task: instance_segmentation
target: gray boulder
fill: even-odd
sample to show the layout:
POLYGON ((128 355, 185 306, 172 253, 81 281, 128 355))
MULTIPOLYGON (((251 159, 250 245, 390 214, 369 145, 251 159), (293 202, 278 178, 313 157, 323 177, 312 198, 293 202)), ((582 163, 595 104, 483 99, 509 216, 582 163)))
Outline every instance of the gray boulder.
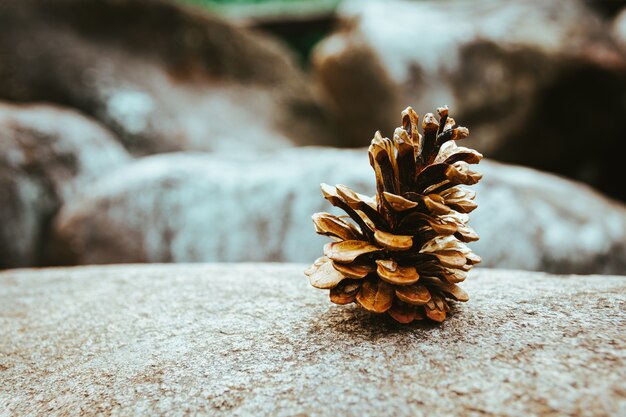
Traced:
POLYGON ((112 134, 96 123, 73 111, 46 105, 17 106, 0 103, 0 219, 0 268, 37 265, 43 253, 51 220, 62 201, 71 197, 84 183, 108 172, 130 161, 130 157, 112 134))
MULTIPOLYGON (((314 212, 331 210, 319 191, 319 182, 346 184, 358 192, 373 194, 374 178, 365 150, 340 150, 328 148, 296 148, 269 155, 229 156, 178 153, 144 158, 101 179, 81 195, 64 205, 55 222, 56 260, 72 264, 136 262, 261 261, 311 261, 320 255, 325 238, 315 235, 310 217, 314 212)), ((479 167, 485 178, 477 187, 479 208, 473 214, 471 224, 483 238, 473 246, 486 266, 577 273, 601 272, 626 273, 626 208, 583 185, 530 169, 483 161, 479 167)))
POLYGON ((347 144, 367 145, 374 130, 390 131, 397 123, 397 114, 409 104, 422 114, 444 103, 453 109, 457 121, 472 128, 471 145, 487 156, 501 161, 525 165, 561 174, 590 184, 608 194, 626 200, 626 187, 621 186, 621 160, 626 151, 622 122, 626 109, 626 56, 616 45, 605 22, 579 0, 553 0, 505 1, 481 0, 468 2, 396 1, 388 2, 346 1, 339 11, 345 25, 318 46, 313 59, 315 72, 330 100, 337 105, 331 108, 342 127, 347 144))
POLYGON ((626 276, 555 276, 530 272, 474 269, 463 286, 471 295, 470 302, 455 305, 452 315, 440 326, 423 323, 401 326, 352 306, 331 306, 326 292, 310 288, 302 272, 306 265, 231 264, 223 265, 158 265, 70 268, 0 273, 0 314, 4 336, 0 340, 0 409, 9 416, 100 414, 115 415, 306 416, 394 416, 623 416, 626 412, 626 337, 625 328, 626 276))
POLYGON ((0 98, 13 101, 48 101, 76 108, 105 124, 135 155, 184 150, 225 151, 247 148, 253 150, 278 148, 297 143, 325 143, 329 138, 325 116, 306 79, 286 49, 265 35, 238 28, 209 15, 200 9, 163 0, 25 0, 0 2, 0 98))

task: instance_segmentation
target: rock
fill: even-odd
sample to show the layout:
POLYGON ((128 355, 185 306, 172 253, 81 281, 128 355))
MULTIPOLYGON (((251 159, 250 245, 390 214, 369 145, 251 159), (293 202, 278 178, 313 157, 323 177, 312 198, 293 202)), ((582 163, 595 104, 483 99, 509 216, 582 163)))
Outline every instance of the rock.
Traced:
MULTIPOLYGON (((89 191, 64 205, 55 222, 55 261, 72 264, 147 262, 250 261, 288 261, 309 262, 321 255, 323 245, 329 239, 314 235, 311 213, 331 210, 319 191, 319 182, 346 184, 356 191, 374 195, 374 178, 365 150, 340 150, 328 148, 297 148, 265 155, 230 155, 170 154, 144 158, 109 175, 91 186, 89 191)), ((601 272, 626 273, 626 207, 602 196, 583 185, 529 169, 485 161, 478 167, 485 177, 477 188, 479 209, 472 213, 472 225, 482 237, 473 248, 483 258, 485 266, 579 273, 601 272)))
POLYGON ((130 157, 111 134, 96 123, 73 111, 46 105, 17 106, 0 103, 0 219, 0 268, 38 265, 51 220, 62 201, 70 197, 84 183, 130 161, 130 157))
POLYGON ((325 292, 309 287, 302 272, 306 265, 230 264, 226 265, 151 265, 8 271, 0 274, 0 314, 4 336, 0 340, 0 409, 14 416, 95 414, 116 415, 191 415, 284 416, 305 415, 328 416, 396 416, 561 415, 618 416, 626 413, 626 336, 625 332, 626 276, 554 276, 538 273, 475 269, 463 286, 473 296, 469 302, 455 305, 452 316, 441 325, 419 323, 403 326, 352 306, 332 306, 325 292))
POLYGON ((622 49, 626 54, 626 8, 623 8, 621 12, 617 15, 613 21, 612 26, 612 33, 617 43, 622 49))
POLYGON ((333 109, 336 118, 343 126, 347 144, 368 144, 374 130, 390 131, 397 123, 397 114, 409 104, 422 114, 446 103, 454 110, 456 120, 472 129, 472 146, 494 159, 525 165, 565 175, 588 183, 608 194, 626 201, 626 188, 621 185, 621 157, 626 151, 621 120, 626 111, 626 55, 617 48, 604 22, 579 1, 502 1, 481 0, 472 2, 369 2, 347 1, 339 12, 346 22, 343 28, 320 44, 313 58, 316 76, 333 102, 338 103, 333 109))
POLYGON ((296 66, 286 49, 266 36, 230 25, 197 9, 162 0, 99 0, 86 3, 79 0, 25 1, 0 3, 0 98, 16 101, 48 101, 74 107, 98 120, 114 132, 135 155, 182 150, 229 151, 236 149, 274 149, 297 143, 325 143, 329 138, 325 114, 313 94, 306 78, 296 66))
MULTIPOLYGON (((53 255, 53 261, 73 264, 150 262, 308 260, 319 252, 324 240, 314 235, 310 218, 312 213, 328 208, 318 191, 321 179, 344 181, 363 189, 374 179, 367 170, 367 157, 361 152, 356 166, 350 168, 346 163, 356 162, 357 158, 341 160, 341 166, 331 159, 336 151, 314 148, 299 148, 296 152, 286 151, 263 155, 218 155, 179 153, 145 157, 93 184, 87 192, 65 205, 56 219, 54 247, 60 252, 53 255)), ((350 151, 339 155, 356 155, 350 151)))
POLYGON ((330 111, 335 117, 334 124, 339 132, 340 144, 344 146, 361 146, 368 145, 376 130, 391 131, 396 126, 399 112, 394 111, 399 105, 397 86, 374 50, 357 35, 347 33, 341 36, 336 35, 324 41, 317 49, 313 58, 317 69, 317 76, 327 93, 327 101, 330 111), (354 67, 359 65, 359 71, 354 67))

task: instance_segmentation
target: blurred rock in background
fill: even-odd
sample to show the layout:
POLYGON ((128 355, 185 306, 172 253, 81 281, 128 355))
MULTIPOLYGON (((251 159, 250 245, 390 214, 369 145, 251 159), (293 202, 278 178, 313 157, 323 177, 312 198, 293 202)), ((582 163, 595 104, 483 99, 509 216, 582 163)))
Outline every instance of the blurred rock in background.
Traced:
POLYGON ((319 105, 304 75, 296 66, 289 51, 268 36, 235 27, 196 9, 161 0, 98 0, 87 2, 79 0, 26 0, 0 2, 0 98, 19 102, 48 101, 76 108, 96 119, 113 131, 131 152, 138 155, 181 150, 229 151, 234 148, 275 149, 296 144, 329 143, 331 135, 323 108, 319 105))
POLYGON ((409 102, 417 109, 431 109, 435 103, 446 103, 454 109, 458 120, 472 128, 472 145, 494 159, 527 165, 565 175, 588 183, 615 197, 626 200, 626 188, 621 183, 621 159, 626 150, 622 118, 626 111, 626 58, 607 29, 609 25, 581 2, 573 0, 542 1, 479 0, 475 1, 368 1, 345 1, 340 11, 344 26, 318 46, 313 58, 315 70, 334 106, 335 117, 341 121, 343 145, 366 145, 375 129, 391 130, 398 114, 409 102))
MULTIPOLYGON (((374 178, 365 150, 341 150, 329 148, 298 148, 267 155, 232 156, 178 153, 144 158, 94 183, 92 187, 66 204, 56 220, 53 258, 71 264, 130 262, 274 261, 291 262, 306 262, 321 256, 321 247, 330 239, 314 235, 311 213, 333 209, 323 198, 319 189, 320 182, 342 183, 361 193, 374 194, 374 178)), ((482 266, 539 270, 563 273, 622 273, 626 271, 626 208, 603 197, 586 186, 529 169, 485 161, 478 166, 485 178, 476 188, 479 207, 472 215, 470 223, 482 237, 473 247, 484 259, 482 266)))
POLYGON ((612 34, 616 41, 619 47, 622 49, 623 53, 626 53, 626 5, 621 12, 617 15, 613 21, 612 26, 612 34))
POLYGON ((12 105, 0 103, 0 220, 0 268, 19 267, 39 265, 43 256, 44 244, 49 236, 49 229, 52 218, 63 201, 71 199, 76 190, 90 181, 127 163, 131 158, 111 134, 96 123, 73 111, 49 105, 12 105))
POLYGON ((0 2, 0 243, 0 268, 57 264, 208 261, 310 261, 319 256, 324 239, 314 234, 310 214, 330 209, 319 193, 319 182, 344 183, 361 192, 373 193, 374 180, 365 150, 340 150, 331 147, 366 146, 377 129, 390 136, 407 104, 422 114, 448 103, 457 121, 471 129, 469 144, 492 158, 479 165, 485 179, 477 186, 479 207, 471 222, 482 238, 474 246, 486 266, 580 273, 626 273, 626 209, 623 203, 610 200, 587 186, 533 169, 494 162, 507 161, 579 179, 612 196, 626 201, 621 170, 626 143, 621 125, 626 113, 626 14, 609 1, 596 0, 344 1, 333 15, 338 0, 284 1, 292 6, 273 9, 251 0, 232 8, 221 0, 26 0, 0 2), (186 3, 212 4, 219 17, 186 3), (308 62, 311 47, 337 22, 339 27, 316 46, 308 62))
POLYGON ((332 30, 337 23, 336 9, 342 0, 177 0, 178 2, 198 5, 240 27, 245 27, 257 29, 267 33, 281 40, 296 56, 300 65, 306 68, 312 48, 332 30))

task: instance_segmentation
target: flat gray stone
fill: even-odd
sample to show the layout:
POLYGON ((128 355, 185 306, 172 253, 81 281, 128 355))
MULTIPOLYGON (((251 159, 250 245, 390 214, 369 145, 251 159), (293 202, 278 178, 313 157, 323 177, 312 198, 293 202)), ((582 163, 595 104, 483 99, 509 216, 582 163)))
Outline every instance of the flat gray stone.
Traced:
POLYGON ((555 276, 539 273, 476 269, 464 285, 473 299, 457 308, 443 325, 421 324, 399 326, 382 316, 373 316, 353 306, 330 305, 324 292, 308 287, 301 264, 182 264, 4 271, 0 275, 0 415, 210 415, 413 416, 430 415, 585 416, 626 415, 626 276, 555 276))

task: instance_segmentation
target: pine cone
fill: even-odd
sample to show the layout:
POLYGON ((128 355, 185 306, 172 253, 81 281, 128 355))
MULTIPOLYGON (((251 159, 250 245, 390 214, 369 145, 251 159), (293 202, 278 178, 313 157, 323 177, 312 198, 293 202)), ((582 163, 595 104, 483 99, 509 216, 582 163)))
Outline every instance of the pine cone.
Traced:
POLYGON ((469 270, 481 260, 464 243, 478 240, 478 235, 468 225, 469 213, 477 207, 473 201, 476 193, 459 185, 473 185, 483 177, 470 169, 469 164, 477 164, 483 156, 474 150, 457 146, 455 141, 468 137, 468 129, 457 125, 449 115, 447 107, 438 108, 439 122, 431 112, 425 115, 422 123, 423 135, 418 132, 419 117, 410 107, 402 112, 402 127, 396 128, 393 139, 384 138, 377 131, 369 149, 369 157, 376 176, 376 196, 371 198, 357 193, 342 185, 321 185, 323 195, 330 203, 346 212, 348 216, 337 216, 327 213, 317 213, 313 215, 316 232, 335 239, 324 246, 324 256, 318 259, 305 272, 314 288, 330 289, 330 300, 337 304, 357 303, 375 313, 387 313, 398 322, 407 323, 427 317, 438 322, 443 321, 450 308, 447 300, 467 301, 469 295, 456 284, 465 279, 469 270))

